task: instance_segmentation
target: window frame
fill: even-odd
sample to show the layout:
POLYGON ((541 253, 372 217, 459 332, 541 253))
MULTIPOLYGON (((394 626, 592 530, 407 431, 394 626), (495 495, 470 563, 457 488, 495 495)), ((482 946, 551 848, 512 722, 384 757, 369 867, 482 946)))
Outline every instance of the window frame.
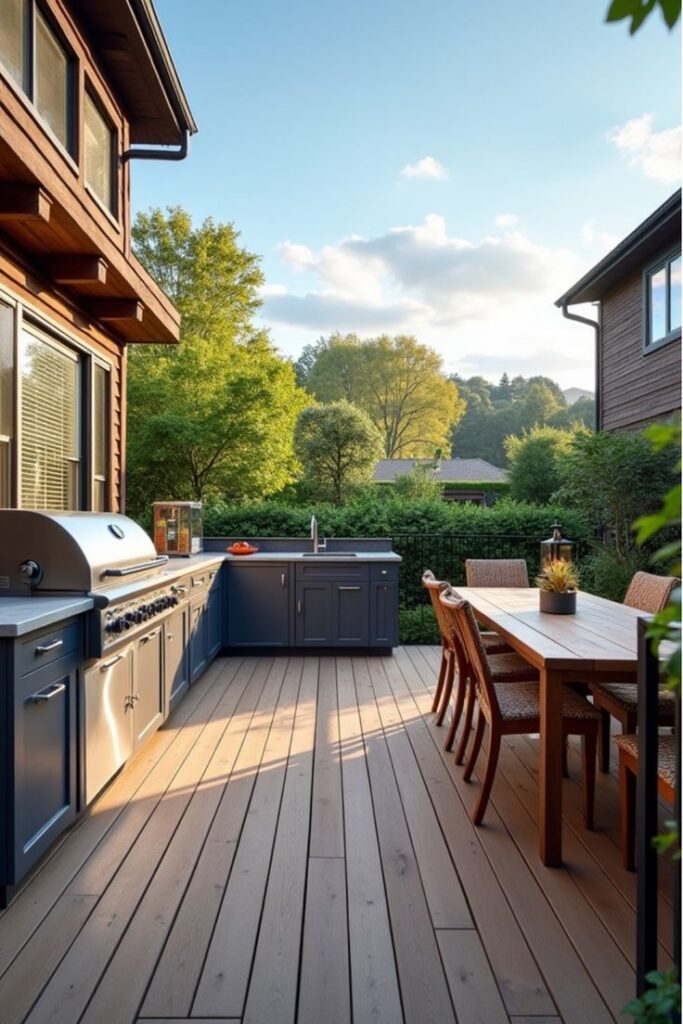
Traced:
POLYGON ((649 263, 643 268, 642 277, 643 300, 642 304, 643 314, 642 349, 643 355, 647 355, 681 338, 681 325, 669 331, 659 339, 652 340, 650 336, 651 305, 650 294, 651 290, 650 283, 653 276, 664 268, 666 272, 666 295, 665 299, 667 327, 669 325, 671 302, 671 263, 681 255, 682 250, 680 245, 675 245, 664 254, 649 263))

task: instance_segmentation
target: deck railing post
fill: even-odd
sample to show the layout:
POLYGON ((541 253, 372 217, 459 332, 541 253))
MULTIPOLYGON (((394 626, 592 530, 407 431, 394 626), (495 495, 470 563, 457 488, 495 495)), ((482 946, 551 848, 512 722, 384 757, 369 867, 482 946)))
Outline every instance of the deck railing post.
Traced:
POLYGON ((638 995, 642 995, 648 986, 645 976, 657 968, 657 912, 658 878, 657 853, 652 841, 658 831, 657 793, 658 737, 658 703, 659 665, 647 635, 648 619, 640 617, 638 621, 638 768, 636 784, 636 820, 635 855, 637 870, 636 986, 638 995))

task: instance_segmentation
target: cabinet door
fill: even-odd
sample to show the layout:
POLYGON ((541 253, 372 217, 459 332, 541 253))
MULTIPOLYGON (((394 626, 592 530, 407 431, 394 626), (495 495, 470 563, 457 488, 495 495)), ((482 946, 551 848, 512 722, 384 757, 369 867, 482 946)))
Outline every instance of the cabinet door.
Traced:
POLYGON ((207 662, 206 617, 206 599, 191 603, 190 609, 190 682, 196 681, 205 669, 207 662))
POLYGON ((238 564, 232 562, 225 567, 227 583, 227 597, 228 645, 233 646, 261 646, 286 647, 290 645, 290 566, 286 563, 263 563, 238 564))
POLYGON ((25 676, 16 683, 14 699, 14 766, 13 865, 10 871, 12 882, 20 879, 51 843, 76 816, 77 797, 76 762, 77 742, 77 670, 73 657, 56 660, 49 668, 25 676))
POLYGON ((85 739, 84 780, 84 802, 88 805, 131 755, 133 751, 133 709, 131 698, 133 691, 133 644, 89 668, 84 674, 82 719, 85 739))
POLYGON ((333 642, 332 613, 332 582, 320 580, 313 581, 298 582, 296 588, 296 646, 330 646, 333 642))
POLYGON ((367 584, 351 584, 333 583, 332 588, 332 619, 335 645, 362 646, 367 646, 369 641, 369 589, 367 584))
POLYGON ((207 656, 210 661, 219 653, 223 645, 222 628, 222 587, 214 585, 211 590, 208 597, 206 613, 207 656))
POLYGON ((134 707, 135 748, 139 747, 163 721, 165 709, 165 689, 162 671, 163 625, 159 624, 137 640, 135 655, 134 689, 132 696, 134 707))
POLYGON ((372 582, 370 586, 370 644, 377 646, 392 647, 398 645, 398 611, 397 584, 393 582, 386 583, 372 582))
POLYGON ((164 637, 164 663, 167 713, 172 710, 189 687, 189 664, 188 633, 189 607, 180 607, 166 620, 163 627, 164 637))

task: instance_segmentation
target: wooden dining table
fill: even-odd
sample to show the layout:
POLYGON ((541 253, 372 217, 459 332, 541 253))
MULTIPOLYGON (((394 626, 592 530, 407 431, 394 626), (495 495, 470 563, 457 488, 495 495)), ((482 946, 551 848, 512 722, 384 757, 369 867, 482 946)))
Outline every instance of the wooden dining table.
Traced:
POLYGON ((457 587, 458 593, 470 602, 478 621, 500 634, 512 648, 540 671, 540 738, 539 825, 540 857, 546 866, 559 866, 562 862, 562 689, 564 683, 635 682, 637 670, 637 620, 644 612, 583 592, 577 594, 576 614, 562 615, 540 612, 538 589, 457 587))

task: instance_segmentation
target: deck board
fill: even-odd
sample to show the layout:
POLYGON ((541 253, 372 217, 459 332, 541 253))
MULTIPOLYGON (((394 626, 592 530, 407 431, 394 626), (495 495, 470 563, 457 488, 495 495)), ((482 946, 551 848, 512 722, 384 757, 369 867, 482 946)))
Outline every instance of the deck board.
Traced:
MULTIPOLYGON (((617 1020, 633 989, 635 879, 621 869, 618 841, 618 784, 614 774, 597 777, 596 832, 582 829, 579 754, 570 750, 570 778, 563 783, 565 867, 545 869, 538 858, 538 741, 531 737, 511 737, 505 742, 485 826, 475 829, 469 816, 478 791, 477 773, 469 785, 442 746, 446 730, 436 726, 429 710, 439 662, 438 647, 398 648, 394 656, 220 658, 196 684, 165 725, 101 796, 92 809, 44 858, 0 919, 0 1003, 2 1024, 171 1024, 239 1024, 357 1024, 465 1021, 492 1024, 608 1024, 617 1020)), ((665 965, 671 948, 670 867, 660 878, 660 961, 665 965)))

